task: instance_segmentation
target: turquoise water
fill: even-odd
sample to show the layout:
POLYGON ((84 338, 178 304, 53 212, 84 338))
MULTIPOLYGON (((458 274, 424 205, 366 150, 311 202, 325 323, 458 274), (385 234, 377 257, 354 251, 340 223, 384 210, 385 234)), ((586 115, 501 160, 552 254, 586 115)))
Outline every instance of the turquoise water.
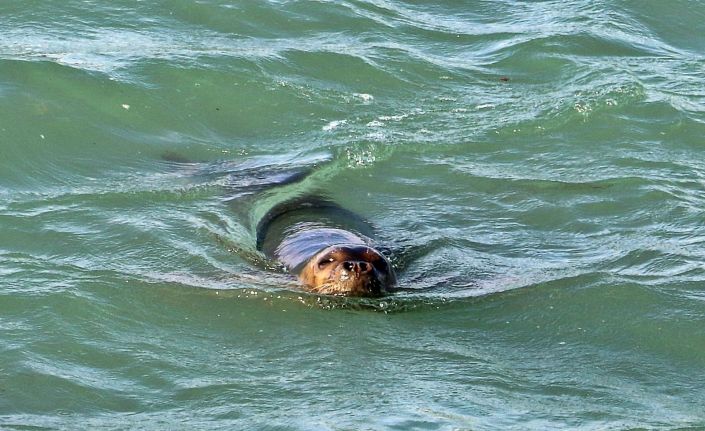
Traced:
POLYGON ((705 3, 696 1, 447 1, 431 3, 395 1, 29 1, 0 3, 0 429, 427 429, 431 430, 548 429, 705 429, 705 85, 705 3), (309 191, 318 191, 371 220, 397 255, 401 292, 380 300, 345 300, 305 295, 287 275, 258 264, 251 224, 277 199, 309 191), (307 181, 227 204, 223 197, 247 188, 259 175, 316 166, 307 181), (189 165, 164 161, 165 152, 197 162, 189 165))

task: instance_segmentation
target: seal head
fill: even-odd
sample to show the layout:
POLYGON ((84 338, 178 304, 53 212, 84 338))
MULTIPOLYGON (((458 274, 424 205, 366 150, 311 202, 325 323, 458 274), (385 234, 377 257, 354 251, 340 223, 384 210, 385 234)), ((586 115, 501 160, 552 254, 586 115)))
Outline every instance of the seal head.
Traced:
POLYGON ((350 244, 329 246, 310 258, 299 274, 300 281, 312 292, 331 295, 358 296, 372 297, 385 295, 388 290, 396 281, 396 277, 388 260, 379 251, 365 245, 350 244))
POLYGON ((389 292, 396 281, 393 268, 383 254, 372 247, 375 230, 368 222, 356 214, 324 199, 313 196, 306 196, 277 205, 264 216, 257 226, 257 247, 265 255, 299 278, 305 290, 318 294, 348 296, 381 296, 389 292))

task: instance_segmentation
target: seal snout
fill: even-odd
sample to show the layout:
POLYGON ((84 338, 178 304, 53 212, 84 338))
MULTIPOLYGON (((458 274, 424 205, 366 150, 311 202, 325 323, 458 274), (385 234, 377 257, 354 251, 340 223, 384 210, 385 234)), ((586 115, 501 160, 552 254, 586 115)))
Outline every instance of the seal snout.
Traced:
POLYGON ((367 274, 372 270, 372 266, 368 262, 362 261, 346 261, 342 264, 344 269, 351 272, 355 272, 358 275, 367 274))

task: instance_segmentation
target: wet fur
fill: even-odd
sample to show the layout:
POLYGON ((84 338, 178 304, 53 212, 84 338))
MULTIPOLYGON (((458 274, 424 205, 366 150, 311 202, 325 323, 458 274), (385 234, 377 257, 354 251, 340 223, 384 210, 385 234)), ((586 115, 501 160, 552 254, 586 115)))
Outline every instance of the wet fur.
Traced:
POLYGON ((328 247, 312 257, 299 273, 299 279, 309 291, 322 294, 353 296, 381 296, 387 293, 396 281, 395 276, 390 264, 386 258, 373 248, 364 246, 351 246, 342 245, 328 247))
POLYGON ((371 225, 355 214, 327 200, 316 197, 306 197, 280 204, 268 212, 257 226, 257 248, 268 257, 277 261, 289 271, 297 276, 306 290, 319 294, 354 296, 380 296, 389 292, 396 281, 393 269, 386 257, 372 246, 372 237, 374 230, 371 225), (327 262, 321 262, 322 258, 331 259, 327 262))

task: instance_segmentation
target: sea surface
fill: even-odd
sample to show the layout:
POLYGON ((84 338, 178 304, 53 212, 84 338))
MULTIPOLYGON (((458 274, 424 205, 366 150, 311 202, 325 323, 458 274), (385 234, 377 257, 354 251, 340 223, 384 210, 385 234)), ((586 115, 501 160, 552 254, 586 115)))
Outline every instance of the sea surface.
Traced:
POLYGON ((705 429, 705 1, 696 0, 439 1, 365 0, 154 0, 10 0, 0 2, 0 430, 548 430, 705 429), (253 225, 275 201, 307 193, 322 194, 371 221, 395 256, 400 290, 387 298, 362 300, 315 296, 300 291, 294 279, 257 253, 253 225), (302 182, 276 186, 278 175, 298 171, 311 172, 302 182))

